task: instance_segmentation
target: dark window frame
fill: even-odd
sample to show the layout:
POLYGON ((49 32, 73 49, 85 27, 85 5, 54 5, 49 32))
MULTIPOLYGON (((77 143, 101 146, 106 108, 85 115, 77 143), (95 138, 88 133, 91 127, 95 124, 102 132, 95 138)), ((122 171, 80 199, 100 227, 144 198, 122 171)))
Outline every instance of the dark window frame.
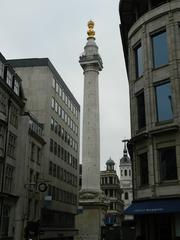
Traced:
POLYGON ((136 79, 137 79, 141 78, 144 74, 144 70, 143 57, 143 52, 142 43, 140 42, 139 41, 133 49, 134 49, 135 68, 136 79), (143 59, 138 58, 140 57, 138 53, 139 53, 138 50, 141 50, 141 58, 143 59), (142 63, 142 65, 140 68, 140 63, 142 63), (141 60, 142 62, 139 61, 141 60))
POLYGON ((152 63, 153 65, 152 64, 153 69, 157 69, 167 65, 169 64, 169 51, 168 44, 167 31, 165 27, 164 27, 160 29, 159 29, 154 32, 150 34, 151 40, 152 57, 152 63), (166 33, 166 37, 167 51, 167 63, 163 63, 158 65, 156 65, 155 54, 154 41, 152 40, 156 37, 161 35, 161 34, 165 33, 166 33))
POLYGON ((177 164, 176 150, 176 146, 170 146, 166 147, 163 147, 158 149, 158 156, 159 172, 160 182, 175 181, 179 180, 178 179, 177 164), (168 161, 168 159, 165 159, 168 157, 168 153, 169 150, 173 150, 175 152, 170 154, 169 154, 171 157, 170 156, 171 161, 166 163, 166 169, 163 169, 163 165, 161 156, 164 157, 165 161, 168 161), (172 162, 173 158, 174 157, 174 166, 172 166, 172 162), (172 176, 173 171, 171 170, 174 170, 174 176, 172 176), (163 152, 164 150, 164 154, 163 152), (172 155, 174 154, 174 156, 172 155))
POLYGON ((149 184, 149 172, 148 157, 148 152, 142 152, 144 153, 140 153, 138 156, 139 162, 139 170, 140 182, 140 186, 148 186, 149 184))
POLYGON ((138 130, 144 129, 146 126, 146 113, 145 100, 144 91, 145 90, 141 91, 137 94, 136 95, 137 114, 137 118, 138 130), (142 99, 142 95, 143 97, 143 102, 142 99))
POLYGON ((167 79, 158 83, 154 84, 155 97, 156 107, 156 119, 158 123, 164 122, 168 122, 173 120, 174 116, 173 115, 173 109, 172 96, 172 92, 171 83, 169 79, 167 79), (171 97, 170 107, 171 107, 172 114, 172 118, 161 120, 160 119, 158 108, 158 104, 157 89, 158 87, 163 86, 166 84, 168 84, 169 82, 171 94, 170 98, 171 97))

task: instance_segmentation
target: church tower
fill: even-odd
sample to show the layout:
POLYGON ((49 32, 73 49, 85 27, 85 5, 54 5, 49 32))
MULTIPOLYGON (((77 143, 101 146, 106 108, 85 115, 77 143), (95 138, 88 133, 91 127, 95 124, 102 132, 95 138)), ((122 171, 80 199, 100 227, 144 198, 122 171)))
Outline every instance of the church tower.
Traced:
POLYGON ((124 140, 124 145, 123 156, 120 160, 120 166, 119 164, 120 172, 120 186, 123 191, 122 195, 122 199, 124 202, 124 209, 126 209, 131 203, 133 199, 132 192, 132 170, 131 161, 129 157, 128 158, 127 149, 127 142, 128 141, 124 140))

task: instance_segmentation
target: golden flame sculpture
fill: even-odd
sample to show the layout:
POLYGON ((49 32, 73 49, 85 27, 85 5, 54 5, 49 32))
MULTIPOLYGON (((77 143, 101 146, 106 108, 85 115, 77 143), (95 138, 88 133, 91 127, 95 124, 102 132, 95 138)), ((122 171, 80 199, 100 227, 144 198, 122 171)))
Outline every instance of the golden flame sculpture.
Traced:
POLYGON ((95 23, 91 20, 90 20, 87 25, 88 27, 88 29, 87 34, 90 39, 92 37, 93 39, 95 35, 95 31, 93 30, 95 23))

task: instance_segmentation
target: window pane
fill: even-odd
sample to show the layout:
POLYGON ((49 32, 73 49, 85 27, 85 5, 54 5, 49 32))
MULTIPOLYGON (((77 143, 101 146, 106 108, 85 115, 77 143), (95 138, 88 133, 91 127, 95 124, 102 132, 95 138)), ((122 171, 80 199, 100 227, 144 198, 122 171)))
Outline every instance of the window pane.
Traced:
POLYGON ((1 61, 0 64, 0 77, 2 77, 3 79, 4 75, 4 65, 1 61))
POLYGON ((124 199, 127 200, 128 200, 129 196, 128 197, 128 192, 125 192, 124 199))
POLYGON ((144 127, 145 127, 146 123, 145 112, 145 107, 144 96, 144 92, 140 94, 137 96, 137 103, 138 119, 138 128, 140 129, 144 127))
POLYGON ((135 53, 136 69, 136 77, 138 78, 142 76, 144 71, 143 61, 142 50, 142 46, 140 45, 135 49, 135 53))
POLYGON ((161 85, 160 85, 156 87, 156 95, 157 107, 158 121, 162 121, 169 120, 173 118, 172 105, 171 94, 171 90, 170 83, 166 83, 161 85))
POLYGON ((19 87, 19 83, 15 78, 14 83, 14 91, 19 97, 20 85, 19 87))
POLYGON ((7 72, 6 81, 9 86, 12 87, 13 77, 11 73, 7 70, 7 72))
POLYGON ((166 180, 173 180, 177 179, 177 174, 176 157, 176 148, 174 147, 171 147, 169 148, 160 149, 159 151, 160 161, 160 177, 161 181, 166 180))
POLYGON ((53 76, 52 81, 52 87, 55 88, 56 82, 53 76))
POLYGON ((54 110, 55 106, 55 100, 52 96, 51 102, 51 106, 54 110))
POLYGON ((140 185, 147 185, 149 183, 148 170, 148 160, 147 153, 142 153, 144 154, 139 155, 139 162, 140 178, 140 185))
POLYGON ((166 32, 161 32, 161 33, 152 37, 153 49, 154 67, 157 68, 163 65, 168 64, 168 54, 167 39, 166 32))

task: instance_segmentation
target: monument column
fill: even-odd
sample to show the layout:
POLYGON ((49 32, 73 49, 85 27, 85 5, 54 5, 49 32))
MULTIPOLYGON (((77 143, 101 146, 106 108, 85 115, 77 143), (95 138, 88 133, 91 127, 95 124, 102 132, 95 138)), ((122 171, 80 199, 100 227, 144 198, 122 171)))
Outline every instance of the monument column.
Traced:
POLYGON ((79 231, 79 235, 75 238, 82 240, 101 240, 101 226, 103 225, 104 215, 107 207, 107 203, 106 198, 104 194, 100 188, 100 131, 99 108, 99 85, 98 81, 99 75, 99 71, 101 71, 103 67, 102 60, 98 52, 98 48, 96 44, 95 39, 94 22, 89 20, 87 33, 88 35, 87 42, 84 48, 84 53, 80 56, 79 63, 83 69, 84 77, 84 91, 83 114, 82 156, 82 188, 79 194, 79 205, 83 210, 81 214, 77 215, 76 220, 76 226, 79 231))
POLYGON ((101 58, 98 52, 98 48, 95 41, 95 36, 94 38, 95 33, 93 29, 95 23, 89 20, 88 25, 89 29, 87 33, 88 34, 87 43, 84 49, 84 51, 79 60, 80 64, 83 69, 84 73, 84 92, 83 115, 83 133, 82 138, 83 136, 82 143, 82 190, 87 191, 87 190, 92 191, 100 191, 100 133, 99 110, 99 82, 98 84, 99 71, 101 71, 103 67, 101 58))

